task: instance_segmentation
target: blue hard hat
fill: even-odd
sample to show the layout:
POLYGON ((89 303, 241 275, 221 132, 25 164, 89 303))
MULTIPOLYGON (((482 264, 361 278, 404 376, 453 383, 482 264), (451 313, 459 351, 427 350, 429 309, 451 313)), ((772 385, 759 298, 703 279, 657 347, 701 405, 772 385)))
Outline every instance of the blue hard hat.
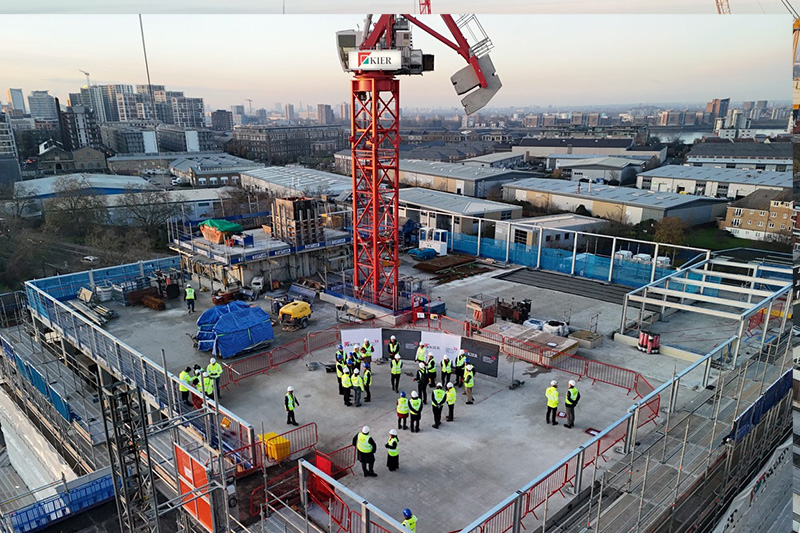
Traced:
POLYGON ((338 347, 339 350, 343 350, 343 345, 339 344, 338 347))
POLYGON ((367 362, 365 362, 364 365, 365 368, 370 368, 370 364, 367 362))
POLYGON ((406 396, 406 395, 405 391, 401 391, 401 397, 405 398, 406 396))
POLYGON ((403 511, 403 516, 407 518, 410 518, 412 515, 412 513, 410 509, 409 508, 405 508, 403 511))
POLYGON ((337 358, 335 359, 340 360, 343 358, 342 354, 338 354, 337 352, 336 357, 337 358))

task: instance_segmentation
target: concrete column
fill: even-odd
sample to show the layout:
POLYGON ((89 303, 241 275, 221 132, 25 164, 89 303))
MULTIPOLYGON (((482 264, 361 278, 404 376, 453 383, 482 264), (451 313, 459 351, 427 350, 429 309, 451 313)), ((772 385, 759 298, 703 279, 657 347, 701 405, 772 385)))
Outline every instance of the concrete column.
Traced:
POLYGON ((657 259, 660 245, 659 243, 656 243, 655 247, 652 267, 651 272, 650 282, 651 282, 655 281, 656 265, 657 264, 656 259, 657 259))
POLYGON ((623 336, 625 332, 626 316, 628 306, 628 297, 627 293, 624 297, 619 333, 623 336))

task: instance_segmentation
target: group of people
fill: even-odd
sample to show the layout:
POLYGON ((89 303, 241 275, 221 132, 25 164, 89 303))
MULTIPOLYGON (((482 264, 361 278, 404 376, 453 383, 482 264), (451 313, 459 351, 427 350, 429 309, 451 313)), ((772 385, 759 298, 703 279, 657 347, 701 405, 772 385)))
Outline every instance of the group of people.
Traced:
POLYGON ((364 345, 355 348, 346 358, 344 348, 340 343, 335 354, 335 367, 338 384, 339 394, 343 396, 344 406, 354 405, 359 408, 362 404, 362 395, 365 403, 371 402, 372 371, 371 367, 372 355, 374 350, 368 339, 364 339, 364 345))
POLYGON ((193 367, 187 366, 179 375, 180 382, 179 387, 183 403, 188 406, 193 406, 190 396, 190 386, 202 392, 207 398, 218 400, 220 397, 220 379, 223 373, 222 365, 212 357, 204 370, 198 363, 193 367))
MULTIPOLYGON (((559 402, 558 381, 552 380, 545 393, 547 404, 546 423, 558 426, 557 417, 559 402)), ((575 418, 575 409, 580 399, 580 393, 576 387, 575 381, 571 380, 568 383, 568 387, 565 398, 565 410, 567 421, 564 427, 571 428, 574 426, 575 418)))

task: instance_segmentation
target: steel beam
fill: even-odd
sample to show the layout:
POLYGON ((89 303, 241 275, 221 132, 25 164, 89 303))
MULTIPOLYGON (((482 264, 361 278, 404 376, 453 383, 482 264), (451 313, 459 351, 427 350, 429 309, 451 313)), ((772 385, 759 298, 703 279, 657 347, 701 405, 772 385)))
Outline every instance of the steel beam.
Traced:
POLYGON ((703 276, 711 275, 722 278, 740 281, 749 282, 755 281, 760 284, 765 285, 780 287, 782 288, 791 285, 791 282, 777 280, 773 280, 766 278, 755 277, 718 271, 704 271, 693 267, 690 271, 703 276))
MULTIPOLYGON (((711 316, 719 317, 737 321, 740 320, 740 315, 731 313, 682 304, 671 302, 666 302, 666 307, 677 309, 694 312, 711 316)), ((632 301, 640 302, 644 304, 651 304, 655 306, 660 306, 665 304, 662 300, 639 296, 637 295, 628 295, 628 298, 632 301)))
POLYGON ((743 309, 749 309, 752 307, 749 303, 738 300, 734 300, 697 294, 687 294, 682 291, 673 290, 659 287, 651 287, 647 290, 650 292, 667 296, 672 296, 677 298, 684 297, 700 301, 726 306, 735 307, 743 309))

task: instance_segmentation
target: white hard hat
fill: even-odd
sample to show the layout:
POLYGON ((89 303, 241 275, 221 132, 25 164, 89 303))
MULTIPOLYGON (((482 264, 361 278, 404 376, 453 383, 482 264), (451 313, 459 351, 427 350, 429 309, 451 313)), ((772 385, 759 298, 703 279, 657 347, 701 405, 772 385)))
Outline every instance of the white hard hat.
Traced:
POLYGON ((353 370, 353 374, 356 375, 360 373, 360 372, 358 368, 356 368, 353 370))
POLYGON ((216 363, 216 359, 212 357, 211 359, 210 357, 210 364, 212 364, 212 365, 216 363))
POLYGON ((471 371, 474 368, 473 365, 469 364, 467 366, 466 364, 466 369, 471 371))
POLYGON ((364 426, 362 429, 362 433, 367 434, 371 431, 370 430, 369 426, 364 426))
POLYGON ((552 380, 550 384, 552 385, 550 386, 557 386, 557 382, 556 380, 552 380))
POLYGON ((449 382, 448 382, 447 386, 448 390, 449 388, 453 388, 453 383, 449 382))
POLYGON ((437 385, 437 389, 438 388, 442 387, 442 383, 441 382, 437 382, 436 387, 437 385))
POLYGON ((418 396, 418 395, 417 391, 412 391, 411 393, 411 397, 413 398, 417 398, 418 396))
POLYGON ((568 383, 569 386, 573 386, 573 388, 576 384, 574 380, 570 380, 568 383))
POLYGON ((349 373, 349 368, 345 366, 343 370, 344 373, 349 373))
POLYGON ((209 376, 208 372, 203 372, 202 375, 204 377, 209 377, 209 376))
POLYGON ((189 283, 187 283, 186 287, 189 288, 191 288, 191 284, 189 283))
POLYGON ((421 362, 419 364, 419 368, 425 368, 425 364, 421 362))
POLYGON ((366 343, 370 341, 369 340, 368 338, 364 338, 364 341, 362 341, 366 343))
POLYGON ((392 340, 396 340, 396 338, 393 334, 392 336, 390 336, 391 341, 392 340))
POLYGON ((288 386, 287 388, 287 392, 293 392, 294 390, 295 389, 291 386, 288 386))
POLYGON ((460 355, 462 355, 466 354, 466 350, 462 349, 460 349, 459 352, 460 355))
POLYGON ((399 354, 396 354, 394 358, 397 360, 401 360, 399 359, 401 358, 399 354))
POLYGON ((397 430, 395 429, 391 429, 389 432, 390 435, 396 436, 397 434, 397 430))

